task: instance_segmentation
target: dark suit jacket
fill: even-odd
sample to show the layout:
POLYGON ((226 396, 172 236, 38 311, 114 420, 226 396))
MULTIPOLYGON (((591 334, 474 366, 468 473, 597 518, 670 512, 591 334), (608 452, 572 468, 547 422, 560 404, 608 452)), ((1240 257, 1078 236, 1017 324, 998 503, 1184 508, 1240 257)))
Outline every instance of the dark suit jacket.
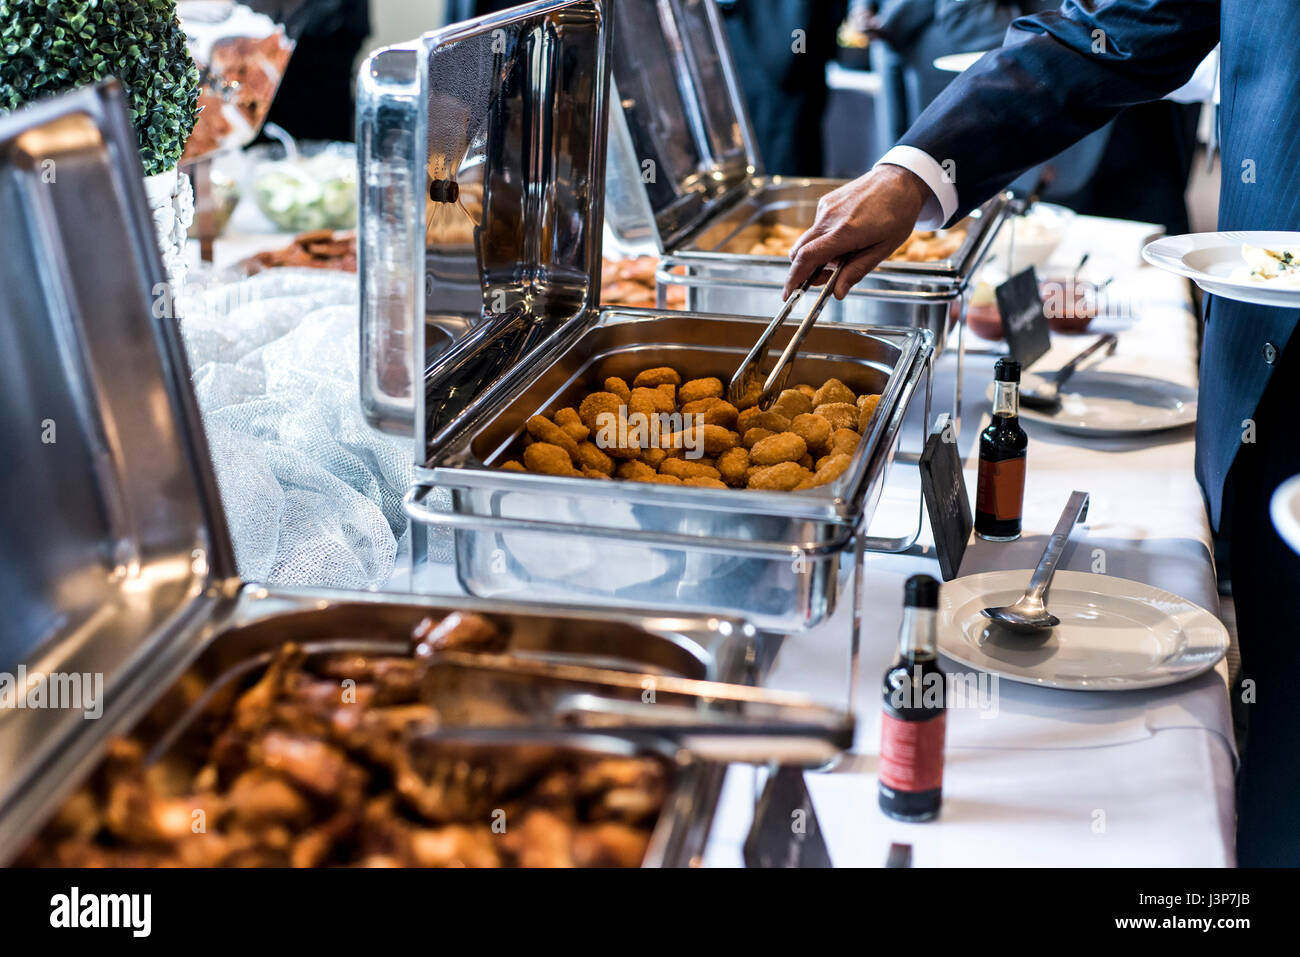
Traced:
MULTIPOLYGON (((1222 147, 1223 164, 1220 229, 1300 229, 1300 20, 1296 0, 1066 0, 1059 11, 1016 20, 1003 48, 967 72, 927 109, 901 142, 921 148, 941 162, 952 158, 962 213, 979 204, 1023 171, 1104 124, 1126 106, 1160 98, 1186 82, 1199 62, 1221 39, 1222 147)), ((1223 517, 1223 487, 1243 437, 1244 421, 1253 417, 1274 367, 1264 356, 1286 349, 1300 313, 1212 298, 1207 311, 1197 429, 1197 470, 1216 529, 1223 517)), ((1293 437, 1259 437, 1276 454, 1287 454, 1298 445, 1293 437)))

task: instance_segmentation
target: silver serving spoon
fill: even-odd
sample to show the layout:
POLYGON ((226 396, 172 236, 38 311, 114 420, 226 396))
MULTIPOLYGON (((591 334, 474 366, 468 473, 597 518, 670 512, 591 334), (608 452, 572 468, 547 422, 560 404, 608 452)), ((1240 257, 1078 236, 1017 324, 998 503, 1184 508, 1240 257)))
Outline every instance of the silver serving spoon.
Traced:
POLYGON ((1022 388, 1020 392, 1021 404, 1032 409, 1053 410, 1061 406, 1061 389, 1073 376, 1087 359, 1098 352, 1104 350, 1107 356, 1114 354, 1117 344, 1117 335, 1107 332, 1075 356, 1061 368, 1046 378, 1043 387, 1037 390, 1022 388))
POLYGON ((981 611, 984 616, 1012 630, 1023 632, 1035 632, 1053 628, 1060 623, 1058 618, 1048 612, 1044 598, 1074 526, 1086 519, 1090 498, 1087 492, 1074 491, 1071 496, 1052 534, 1032 575, 1026 592, 1013 605, 986 608, 981 611))

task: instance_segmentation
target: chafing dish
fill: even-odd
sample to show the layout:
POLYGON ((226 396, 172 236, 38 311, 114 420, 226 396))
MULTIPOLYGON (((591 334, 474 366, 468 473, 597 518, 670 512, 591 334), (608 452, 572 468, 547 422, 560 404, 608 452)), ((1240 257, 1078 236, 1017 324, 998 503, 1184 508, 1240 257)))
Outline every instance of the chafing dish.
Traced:
MULTIPOLYGON (((118 85, 109 82, 0 119, 0 219, 10 224, 0 262, 0 369, 7 387, 0 402, 0 433, 11 453, 0 511, 0 600, 7 614, 0 658, 0 861, 9 859, 96 765, 111 738, 128 731, 169 724, 170 689, 199 685, 286 640, 391 640, 424 615, 447 608, 447 602, 328 591, 278 592, 240 581, 212 470, 177 321, 169 312, 131 128, 118 85), (51 161, 58 172, 57 187, 43 176, 51 161)), ((644 680, 748 679, 769 653, 752 627, 735 620, 668 613, 603 615, 457 598, 451 606, 489 613, 512 626, 512 654, 540 669, 577 665, 625 670, 644 680)), ((675 770, 674 796, 660 823, 664 864, 687 861, 698 851, 721 779, 718 765, 690 760, 675 770)))
POLYGON ((835 376, 885 395, 851 470, 832 486, 799 495, 602 483, 506 473, 494 468, 525 418, 598 377, 667 362, 690 374, 729 376, 761 333, 765 323, 725 316, 599 308, 610 33, 609 6, 591 1, 529 5, 428 35, 415 43, 375 53, 360 74, 358 136, 362 154, 362 396, 372 424, 414 437, 418 484, 407 497, 418 563, 428 555, 421 535, 429 528, 450 529, 456 577, 468 593, 614 606, 633 604, 738 614, 779 630, 798 630, 824 619, 835 606, 841 556, 853 549, 877 502, 906 404, 926 372, 935 341, 927 330, 834 326, 814 328, 795 376, 835 376), (457 206, 467 184, 476 187, 470 242, 462 243, 467 212, 457 206))
MULTIPOLYGON (((781 256, 749 255, 743 238, 758 227, 780 224, 805 229, 812 225, 819 198, 845 181, 765 175, 737 82, 723 26, 713 0, 678 0, 670 3, 617 3, 619 22, 614 41, 613 84, 620 108, 610 118, 607 219, 617 243, 628 251, 658 251, 662 256, 657 276, 662 299, 667 286, 685 286, 687 309, 705 312, 769 316, 777 312, 789 263, 781 256)), ((952 256, 937 262, 884 262, 845 298, 829 302, 822 321, 911 326, 932 331, 938 351, 942 351, 957 303, 993 241, 1005 215, 1006 197, 995 197, 961 223, 966 239, 952 256)))

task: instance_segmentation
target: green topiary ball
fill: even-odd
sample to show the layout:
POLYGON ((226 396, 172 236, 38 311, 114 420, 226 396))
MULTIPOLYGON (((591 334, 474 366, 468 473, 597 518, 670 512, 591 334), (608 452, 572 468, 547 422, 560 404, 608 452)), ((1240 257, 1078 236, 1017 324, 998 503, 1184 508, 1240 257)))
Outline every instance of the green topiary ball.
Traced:
POLYGON ((174 0, 0 0, 0 112, 12 110, 23 104, 115 76, 125 87, 146 176, 164 172, 177 164, 196 121, 199 86, 198 70, 186 46, 185 34, 177 18, 174 0))

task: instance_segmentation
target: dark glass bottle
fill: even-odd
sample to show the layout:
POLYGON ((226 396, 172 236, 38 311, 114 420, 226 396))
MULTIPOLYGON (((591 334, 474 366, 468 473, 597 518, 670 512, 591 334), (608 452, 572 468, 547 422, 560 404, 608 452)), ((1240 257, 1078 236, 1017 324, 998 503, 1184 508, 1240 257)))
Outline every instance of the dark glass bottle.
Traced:
POLYGON ((879 803, 883 813, 903 821, 929 821, 938 815, 942 801, 942 778, 946 721, 946 685, 938 661, 936 626, 939 583, 928 575, 915 575, 905 584, 905 606, 897 660, 885 673, 882 686, 882 740, 879 764, 879 803))
POLYGON ((995 369, 995 389, 991 423, 980 435, 978 476, 974 528, 977 535, 990 541, 1013 541, 1021 536, 1027 448, 1027 436, 1019 421, 1019 397, 1020 363, 1013 359, 998 359, 995 369))

